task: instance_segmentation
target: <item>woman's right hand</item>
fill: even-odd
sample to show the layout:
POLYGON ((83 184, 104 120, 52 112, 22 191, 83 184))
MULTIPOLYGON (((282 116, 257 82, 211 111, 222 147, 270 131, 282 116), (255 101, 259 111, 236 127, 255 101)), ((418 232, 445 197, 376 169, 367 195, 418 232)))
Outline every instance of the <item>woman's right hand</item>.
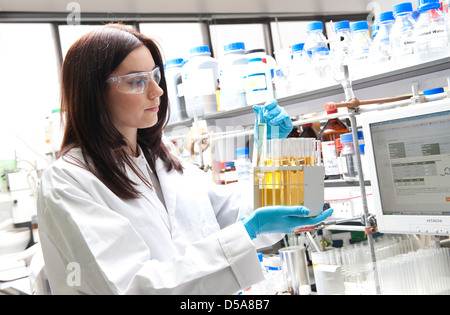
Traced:
POLYGON ((251 239, 255 239, 259 234, 274 233, 282 233, 286 234, 291 233, 303 226, 314 225, 323 221, 329 217, 333 213, 333 209, 328 209, 318 216, 312 217, 307 217, 311 211, 307 208, 302 206, 271 206, 258 209, 246 217, 242 219, 242 221, 251 239))

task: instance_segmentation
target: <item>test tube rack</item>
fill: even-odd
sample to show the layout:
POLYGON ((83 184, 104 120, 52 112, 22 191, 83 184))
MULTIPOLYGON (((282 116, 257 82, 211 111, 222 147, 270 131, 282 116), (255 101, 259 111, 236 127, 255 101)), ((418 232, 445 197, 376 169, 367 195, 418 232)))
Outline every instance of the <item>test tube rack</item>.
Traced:
POLYGON ((255 209, 266 206, 274 206, 278 205, 291 206, 304 206, 310 209, 310 216, 317 216, 322 212, 324 201, 324 166, 318 166, 302 165, 294 166, 282 165, 284 166, 272 166, 254 167, 254 205, 255 209))

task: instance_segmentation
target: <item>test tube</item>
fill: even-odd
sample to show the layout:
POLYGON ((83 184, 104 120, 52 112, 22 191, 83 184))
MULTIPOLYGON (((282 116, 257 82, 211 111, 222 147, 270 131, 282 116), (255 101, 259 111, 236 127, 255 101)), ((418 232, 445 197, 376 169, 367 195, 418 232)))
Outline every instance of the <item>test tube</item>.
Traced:
POLYGON ((297 138, 297 161, 298 165, 305 165, 305 155, 304 140, 303 138, 299 138, 298 140, 297 138))
MULTIPOLYGON (((298 200, 298 204, 300 205, 304 205, 304 171, 303 169, 299 169, 296 174, 296 192, 298 200)), ((305 145, 304 140, 303 138, 299 138, 298 140, 297 138, 297 147, 296 145, 297 151, 296 153, 297 157, 297 166, 304 166, 306 161, 305 160, 305 145)))
POLYGON ((309 161, 309 165, 311 166, 315 166, 316 164, 316 157, 315 140, 312 138, 308 138, 308 147, 309 151, 308 153, 309 161))
POLYGON ((264 166, 264 161, 266 157, 265 157, 267 141, 267 125, 264 120, 263 115, 262 117, 263 109, 259 112, 261 113, 257 118, 257 133, 258 137, 257 146, 257 166, 261 167, 264 166))
POLYGON ((321 166, 322 166, 321 157, 321 141, 319 140, 315 140, 315 145, 316 161, 316 165, 321 166))
MULTIPOLYGON (((263 182, 264 190, 262 195, 263 201, 262 199, 263 206, 281 205, 280 184, 280 172, 272 169, 264 172, 264 177, 263 182)), ((266 159, 264 165, 268 167, 280 167, 280 146, 281 144, 280 139, 272 139, 267 141, 267 150, 266 159)))
POLYGON ((282 167, 281 176, 281 188, 282 192, 281 195, 281 199, 282 205, 286 205, 290 206, 292 205, 291 194, 291 183, 290 172, 284 168, 290 165, 290 156, 291 152, 290 147, 291 141, 288 139, 283 139, 281 143, 281 163, 282 167))
MULTIPOLYGON (((273 206, 273 188, 272 184, 273 180, 272 172, 265 170, 263 173, 262 183, 261 204, 262 207, 269 206, 273 206)), ((272 166, 272 145, 273 145, 271 140, 267 140, 265 149, 266 153, 264 158, 264 162, 262 163, 264 167, 272 166)))
POLYGON ((272 139, 272 154, 273 166, 275 166, 279 169, 273 171, 273 191, 274 205, 282 205, 282 198, 283 194, 282 185, 281 171, 280 169, 282 157, 281 156, 281 147, 282 139, 272 139))
MULTIPOLYGON (((264 121, 264 119, 262 115, 263 111, 260 111, 261 114, 257 116, 257 129, 256 131, 258 136, 257 145, 256 150, 257 148, 257 157, 256 166, 261 168, 265 166, 266 157, 267 149, 267 125, 264 121)), ((257 171, 254 175, 254 185, 258 185, 261 192, 260 206, 264 207, 267 203, 267 197, 265 181, 265 172, 261 171, 257 171)))

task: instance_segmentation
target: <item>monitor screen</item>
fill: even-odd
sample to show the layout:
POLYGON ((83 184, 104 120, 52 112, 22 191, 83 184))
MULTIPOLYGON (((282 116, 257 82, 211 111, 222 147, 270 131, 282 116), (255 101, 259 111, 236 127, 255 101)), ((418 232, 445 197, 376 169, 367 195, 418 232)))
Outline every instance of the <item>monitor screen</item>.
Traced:
POLYGON ((448 100, 419 105, 415 105, 374 113, 366 113, 363 124, 366 141, 366 154, 369 154, 372 168, 371 173, 377 219, 384 232, 416 232, 420 234, 447 234, 450 227, 450 105, 448 100))
POLYGON ((440 215, 450 215, 450 111, 434 113, 374 123, 370 125, 377 173, 384 215, 421 215, 425 214, 440 215))

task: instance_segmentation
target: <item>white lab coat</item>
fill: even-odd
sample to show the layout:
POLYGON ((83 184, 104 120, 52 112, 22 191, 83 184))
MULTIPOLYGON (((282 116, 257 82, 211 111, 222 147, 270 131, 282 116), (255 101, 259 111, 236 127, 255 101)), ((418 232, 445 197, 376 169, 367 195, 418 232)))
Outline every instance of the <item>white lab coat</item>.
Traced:
MULTIPOLYGON (((39 189, 38 206, 40 239, 51 289, 53 294, 231 294, 262 280, 262 272, 256 253, 256 248, 239 219, 252 210, 251 201, 243 205, 240 191, 232 187, 215 185, 205 174, 193 166, 186 165, 182 175, 176 171, 167 172, 161 160, 156 160, 156 171, 164 198, 165 207, 154 191, 143 185, 139 185, 144 197, 127 201, 120 199, 90 172, 61 158, 44 172, 39 189)), ((150 168, 142 155, 134 160, 140 169, 150 168)), ((81 151, 73 148, 70 154, 81 161, 81 151)), ((132 171, 127 169, 128 174, 137 183, 142 183, 132 171)), ((272 243, 280 239, 279 234, 270 239, 272 243)))

